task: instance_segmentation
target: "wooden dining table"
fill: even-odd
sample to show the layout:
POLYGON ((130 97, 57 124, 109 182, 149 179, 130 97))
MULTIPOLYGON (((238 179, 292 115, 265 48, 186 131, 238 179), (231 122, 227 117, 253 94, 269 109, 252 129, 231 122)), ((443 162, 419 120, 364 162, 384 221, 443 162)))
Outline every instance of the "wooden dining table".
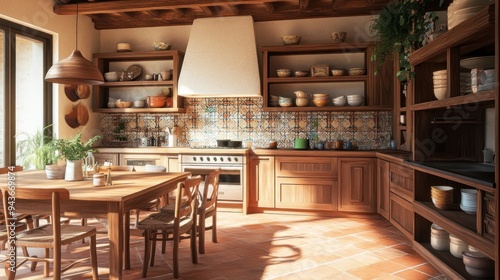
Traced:
MULTIPOLYGON (((109 279, 121 279, 124 265, 124 254, 129 250, 124 250, 124 244, 125 238, 123 229, 129 219, 124 219, 125 215, 131 210, 139 208, 175 189, 177 183, 185 180, 192 173, 186 172, 165 173, 147 172, 111 171, 112 185, 94 187, 91 178, 80 181, 48 180, 44 171, 21 171, 10 177, 5 174, 0 175, 0 185, 5 186, 9 184, 19 188, 25 187, 48 188, 66 188, 70 194, 70 199, 61 203, 61 214, 66 217, 83 218, 106 218, 108 227, 109 249, 109 279)), ((22 213, 50 214, 50 204, 45 201, 37 201, 30 204, 19 202, 15 204, 15 212, 22 213)))

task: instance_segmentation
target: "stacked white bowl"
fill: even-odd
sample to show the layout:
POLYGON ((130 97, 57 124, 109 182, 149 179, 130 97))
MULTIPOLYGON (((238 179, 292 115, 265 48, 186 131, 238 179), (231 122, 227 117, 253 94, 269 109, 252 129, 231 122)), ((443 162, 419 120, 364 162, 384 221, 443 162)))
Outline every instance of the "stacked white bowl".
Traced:
POLYGON ((435 97, 439 100, 445 99, 447 94, 448 89, 447 88, 447 71, 446 69, 444 70, 434 71, 433 74, 433 79, 434 93, 435 97))
POLYGON ((465 212, 469 214, 475 214, 477 210, 477 198, 476 200, 477 194, 477 190, 475 189, 461 189, 461 199, 460 208, 465 212))
POLYGON ((353 95, 347 95, 347 103, 351 106, 359 106, 363 104, 364 100, 364 96, 361 94, 355 94, 353 95))
POLYGON ((486 6, 490 4, 494 4, 494 1, 488 0, 454 0, 448 7, 447 13, 448 23, 448 29, 451 29, 465 20, 473 16, 483 9, 486 6))
POLYGON ((468 244, 465 243, 465 242, 454 235, 452 234, 449 235, 450 243, 449 248, 452 255, 457 258, 461 258, 463 257, 462 252, 468 250, 468 244))
POLYGON ((347 102, 347 100, 346 96, 343 95, 332 99, 333 104, 335 105, 333 106, 345 106, 347 102))

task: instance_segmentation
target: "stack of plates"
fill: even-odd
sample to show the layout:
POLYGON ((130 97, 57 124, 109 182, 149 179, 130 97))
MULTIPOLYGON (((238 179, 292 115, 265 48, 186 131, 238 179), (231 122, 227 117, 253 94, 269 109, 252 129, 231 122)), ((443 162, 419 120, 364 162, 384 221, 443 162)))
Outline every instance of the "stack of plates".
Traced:
POLYGON ((460 208, 465 212, 469 214, 475 214, 477 210, 477 201, 476 203, 477 190, 475 189, 462 189, 461 192, 461 199, 460 208))
POLYGON ((439 100, 445 99, 446 98, 447 90, 447 70, 440 70, 438 71, 434 71, 433 74, 433 79, 434 93, 435 97, 439 100))
POLYGON ((431 195, 432 201, 437 208, 442 209, 450 209, 453 204, 453 187, 449 186, 431 186, 431 195))
POLYGON ((447 15, 448 21, 448 29, 451 29, 462 22, 478 13, 480 11, 486 6, 490 4, 494 4, 494 1, 488 0, 454 0, 448 7, 447 15))
POLYGON ((471 74, 471 91, 475 93, 477 92, 489 90, 493 90, 495 87, 495 69, 481 70, 483 69, 472 69, 471 74))

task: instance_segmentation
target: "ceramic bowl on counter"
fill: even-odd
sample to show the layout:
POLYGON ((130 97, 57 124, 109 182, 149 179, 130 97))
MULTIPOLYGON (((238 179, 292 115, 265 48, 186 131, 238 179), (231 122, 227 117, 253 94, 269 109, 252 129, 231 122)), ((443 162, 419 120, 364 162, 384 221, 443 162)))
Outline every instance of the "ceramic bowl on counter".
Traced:
POLYGON ((295 45, 299 44, 301 40, 301 36, 295 35, 285 35, 281 37, 282 41, 284 45, 295 45))

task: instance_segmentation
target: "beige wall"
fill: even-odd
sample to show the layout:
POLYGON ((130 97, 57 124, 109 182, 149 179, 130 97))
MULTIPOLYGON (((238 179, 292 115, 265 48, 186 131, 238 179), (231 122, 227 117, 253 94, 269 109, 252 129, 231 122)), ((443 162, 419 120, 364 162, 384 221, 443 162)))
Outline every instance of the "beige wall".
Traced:
MULTIPOLYGON (((54 14, 52 10, 54 0, 4 0, 0 6, 0 17, 53 35, 54 43, 54 63, 70 55, 75 48, 75 16, 61 16, 54 14)), ((78 43, 78 48, 87 59, 92 60, 92 53, 99 52, 99 32, 94 29, 93 24, 89 18, 85 16, 79 16, 78 43)), ((62 85, 54 85, 54 119, 55 129, 57 136, 67 138, 77 133, 82 128, 72 129, 64 122, 64 113, 66 108, 73 103, 66 98, 62 85)), ((95 134, 99 133, 97 114, 91 114, 90 120, 85 131, 85 139, 95 134)), ((91 109, 91 98, 82 101, 91 109)))

